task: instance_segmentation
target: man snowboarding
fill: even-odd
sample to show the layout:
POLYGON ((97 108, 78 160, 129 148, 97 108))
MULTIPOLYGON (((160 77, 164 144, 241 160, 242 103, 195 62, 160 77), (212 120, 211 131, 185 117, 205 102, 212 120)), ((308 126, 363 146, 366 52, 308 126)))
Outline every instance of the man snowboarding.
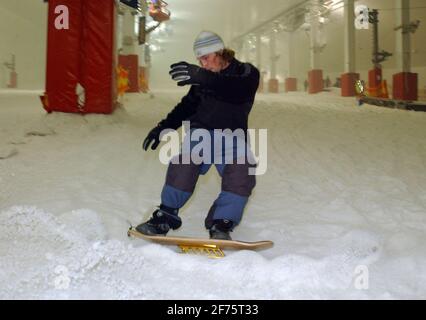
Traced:
MULTIPOLYGON (((143 143, 143 148, 155 150, 159 145, 161 132, 166 129, 177 129, 182 125, 182 121, 190 121, 191 130, 185 139, 196 129, 204 129, 213 137, 216 129, 242 130, 247 134, 248 119, 259 83, 259 71, 252 64, 239 62, 234 56, 235 52, 226 48, 221 38, 213 32, 204 31, 199 34, 194 43, 194 52, 201 66, 181 62, 172 64, 170 74, 173 80, 177 81, 178 86, 191 85, 189 91, 167 116, 164 120, 160 121, 157 126, 150 131, 143 143)), ((211 207, 205 220, 205 227, 209 230, 210 238, 231 240, 230 232, 240 223, 246 203, 255 185, 255 176, 249 173, 249 168, 255 166, 247 161, 247 156, 241 154, 241 148, 236 148, 235 145, 222 147, 212 143, 212 155, 216 155, 214 161, 200 163, 190 160, 187 164, 183 161, 171 162, 167 170, 166 179, 161 195, 161 204, 148 221, 137 226, 135 230, 147 235, 166 235, 169 230, 179 228, 182 223, 178 213, 193 193, 199 175, 207 172, 213 162, 222 179, 221 192, 211 207), (231 154, 233 160, 244 158, 245 161, 235 161, 223 163, 223 154, 231 154)), ((184 156, 192 151, 194 145, 191 141, 188 151, 183 148, 176 160, 182 160, 184 156)), ((248 148, 247 135, 243 143, 245 152, 248 148)))

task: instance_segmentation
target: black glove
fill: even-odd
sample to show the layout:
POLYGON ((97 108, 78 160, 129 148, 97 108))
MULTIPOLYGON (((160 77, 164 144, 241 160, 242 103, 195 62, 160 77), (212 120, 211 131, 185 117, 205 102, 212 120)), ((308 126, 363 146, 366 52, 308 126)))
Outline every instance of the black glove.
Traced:
POLYGON ((164 128, 162 126, 158 126, 154 128, 148 133, 148 134, 143 143, 143 148, 146 152, 149 147, 150 144, 154 141, 154 142, 151 147, 152 150, 155 150, 158 146, 160 142, 160 134, 161 132, 164 128))
POLYGON ((191 85, 198 85, 203 84, 204 80, 206 76, 206 70, 196 65, 190 64, 186 62, 181 62, 170 65, 171 69, 169 73, 174 81, 177 81, 178 86, 191 85))

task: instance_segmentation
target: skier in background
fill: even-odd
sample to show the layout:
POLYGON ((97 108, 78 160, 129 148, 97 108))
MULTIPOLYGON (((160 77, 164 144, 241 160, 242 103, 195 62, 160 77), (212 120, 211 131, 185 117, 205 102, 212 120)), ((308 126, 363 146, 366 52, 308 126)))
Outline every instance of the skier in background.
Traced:
MULTIPOLYGON (((213 32, 204 31, 199 34, 194 43, 194 52, 201 66, 194 65, 184 62, 175 63, 171 67, 170 76, 176 81, 178 86, 191 85, 189 91, 166 117, 154 128, 150 131, 143 143, 143 149, 147 150, 150 146, 153 151, 159 146, 161 132, 166 129, 177 129, 182 125, 182 121, 190 121, 191 132, 197 128, 208 130, 213 139, 213 129, 243 129, 247 134, 248 119, 259 83, 259 70, 249 63, 243 63, 234 58, 235 52, 226 48, 221 38, 213 32)), ((205 227, 209 230, 210 238, 231 240, 230 232, 240 223, 246 203, 255 185, 255 175, 249 175, 249 167, 254 167, 246 160, 243 165, 234 161, 230 164, 220 163, 214 163, 218 172, 222 179, 221 192, 211 207, 205 220, 205 227)), ((161 204, 149 220, 137 226, 135 230, 148 235, 166 235, 170 229, 176 229, 181 226, 182 221, 178 214, 179 210, 187 202, 194 191, 199 175, 207 172, 214 161, 208 163, 196 164, 191 160, 189 164, 169 164, 166 176, 166 180, 161 195, 161 204)), ((230 151, 235 159, 242 155, 233 145, 231 150, 220 150, 224 154, 230 151)), ((245 139, 244 144, 245 150, 249 148, 245 139)), ((183 152, 178 157, 181 161, 183 152)), ((191 141, 190 148, 194 146, 191 141)), ((212 155, 217 151, 213 150, 212 155)))
POLYGON ((330 76, 327 76, 324 83, 326 88, 329 88, 331 85, 331 81, 329 77, 330 76))

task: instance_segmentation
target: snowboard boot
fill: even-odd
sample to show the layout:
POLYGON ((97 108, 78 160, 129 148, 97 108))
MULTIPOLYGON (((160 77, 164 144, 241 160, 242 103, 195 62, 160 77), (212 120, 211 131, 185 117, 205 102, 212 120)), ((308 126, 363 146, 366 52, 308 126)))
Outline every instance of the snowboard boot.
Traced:
POLYGON ((233 226, 233 222, 229 220, 215 220, 214 219, 213 224, 209 230, 210 238, 210 239, 225 240, 232 240, 230 233, 232 230, 233 226))
POLYGON ((160 208, 154 211, 151 218, 146 222, 139 225, 136 228, 137 231, 143 234, 153 236, 162 235, 166 235, 170 229, 176 230, 181 226, 182 222, 178 215, 178 209, 170 208, 160 204, 160 208))

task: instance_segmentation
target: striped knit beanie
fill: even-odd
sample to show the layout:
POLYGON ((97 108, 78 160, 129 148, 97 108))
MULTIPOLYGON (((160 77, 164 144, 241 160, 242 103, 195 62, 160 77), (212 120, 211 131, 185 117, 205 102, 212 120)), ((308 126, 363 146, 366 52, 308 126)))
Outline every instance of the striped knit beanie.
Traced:
POLYGON ((197 37, 194 43, 194 52, 196 57, 199 58, 202 56, 212 53, 217 52, 225 48, 224 43, 220 36, 212 32, 208 31, 202 31, 197 37))

